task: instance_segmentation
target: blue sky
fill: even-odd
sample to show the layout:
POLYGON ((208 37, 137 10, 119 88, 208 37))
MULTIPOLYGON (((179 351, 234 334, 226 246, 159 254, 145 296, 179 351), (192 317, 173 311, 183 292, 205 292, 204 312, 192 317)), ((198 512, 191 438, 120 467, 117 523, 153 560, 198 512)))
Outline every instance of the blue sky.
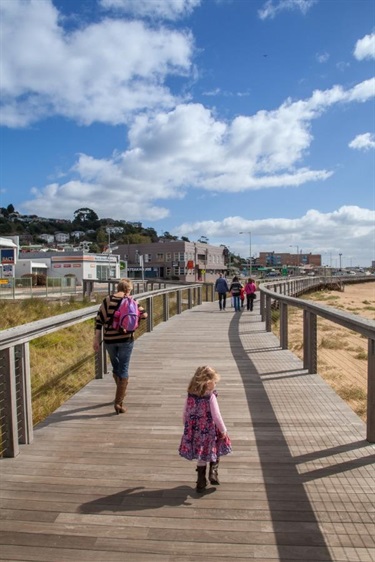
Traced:
POLYGON ((251 231, 252 254, 256 256, 261 251, 322 253, 324 264, 338 265, 341 252, 343 266, 370 265, 375 258, 375 76, 375 3, 371 0, 1 0, 1 131, 0 206, 14 205, 21 213, 72 219, 74 211, 84 206, 93 209, 99 217, 139 221, 161 234, 165 231, 194 240, 206 235, 211 244, 224 244, 248 258, 251 231))

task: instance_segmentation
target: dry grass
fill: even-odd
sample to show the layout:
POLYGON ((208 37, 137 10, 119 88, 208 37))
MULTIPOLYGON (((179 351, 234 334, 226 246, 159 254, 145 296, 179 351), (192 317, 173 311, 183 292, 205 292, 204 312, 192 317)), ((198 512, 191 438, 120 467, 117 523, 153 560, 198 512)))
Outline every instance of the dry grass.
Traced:
MULTIPOLYGON (((94 354, 91 350, 93 331, 93 321, 91 320, 30 341, 30 360, 33 414, 33 421, 34 425, 42 420, 92 379, 95 373, 94 354)), ((93 305, 90 301, 60 300, 48 301, 44 299, 37 299, 33 298, 20 301, 0 301, 0 313, 4 329, 10 328, 34 321, 93 305)))
MULTIPOLYGON (((94 326, 94 320, 89 320, 34 340, 30 341, 30 360, 33 414, 33 421, 34 425, 38 423, 44 419, 68 399, 86 385, 95 376, 95 355, 92 349, 94 326)), ((91 300, 77 301, 73 298, 69 300, 26 299, 21 301, 0 301, 0 316, 2 320, 2 328, 7 329, 27 323, 101 303, 104 294, 95 294, 91 300)), ((153 327, 164 321, 163 312, 163 296, 156 296, 153 301, 153 327)), ((170 293, 169 300, 169 315, 173 316, 177 311, 177 293, 170 293)), ((181 300, 182 310, 186 310, 188 306, 188 290, 182 291, 181 300)), ((147 323, 142 321, 136 333, 136 338, 140 337, 147 329, 147 323)), ((196 305, 197 293, 193 293, 193 300, 196 305)), ((140 300, 140 304, 146 307, 146 302, 140 300)))

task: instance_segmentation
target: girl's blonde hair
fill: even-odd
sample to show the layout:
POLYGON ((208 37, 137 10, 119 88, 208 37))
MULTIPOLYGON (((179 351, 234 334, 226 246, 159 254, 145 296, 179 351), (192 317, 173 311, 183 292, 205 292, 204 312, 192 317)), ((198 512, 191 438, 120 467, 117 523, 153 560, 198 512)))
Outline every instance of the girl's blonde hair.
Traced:
POLYGON ((207 391, 207 386, 209 382, 217 382, 220 380, 220 376, 214 369, 209 366, 202 366, 198 367, 188 386, 188 393, 194 394, 198 396, 203 396, 207 391))
POLYGON ((118 292, 131 293, 133 289, 133 284, 131 280, 127 278, 121 278, 117 286, 117 290, 118 292))

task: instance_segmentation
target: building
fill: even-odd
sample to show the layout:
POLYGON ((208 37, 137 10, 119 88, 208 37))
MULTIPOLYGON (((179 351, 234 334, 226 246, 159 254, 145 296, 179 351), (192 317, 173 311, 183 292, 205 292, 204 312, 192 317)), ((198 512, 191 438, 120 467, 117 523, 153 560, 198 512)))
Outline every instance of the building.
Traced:
POLYGON ((227 273, 227 252, 225 247, 220 247, 198 242, 187 242, 180 240, 166 240, 156 243, 151 243, 119 245, 116 251, 120 254, 120 258, 126 262, 129 277, 139 277, 143 275, 147 278, 175 279, 185 282, 214 282, 219 273, 227 273))
POLYGON ((19 242, 18 235, 13 237, 0 237, 0 278, 7 278, 14 277, 15 266, 17 262, 18 250, 18 246, 19 242))
POLYGON ((271 267, 294 266, 299 266, 301 267, 308 266, 321 267, 321 254, 301 253, 296 254, 288 253, 277 253, 273 251, 271 252, 260 252, 257 262, 262 267, 271 267))
POLYGON ((83 279, 100 280, 105 280, 109 278, 120 278, 120 259, 118 255, 108 254, 92 254, 76 251, 71 253, 65 252, 39 252, 20 254, 15 267, 15 277, 21 277, 26 274, 43 274, 49 277, 57 278, 74 276, 76 280, 77 284, 81 284, 83 279))

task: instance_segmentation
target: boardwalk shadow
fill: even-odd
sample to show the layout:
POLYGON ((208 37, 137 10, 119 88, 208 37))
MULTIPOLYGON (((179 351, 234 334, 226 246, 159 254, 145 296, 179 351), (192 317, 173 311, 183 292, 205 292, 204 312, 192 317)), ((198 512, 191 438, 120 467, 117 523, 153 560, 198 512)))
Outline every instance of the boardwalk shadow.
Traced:
POLYGON ((194 488, 187 486, 178 486, 174 488, 150 490, 141 487, 129 488, 108 496, 104 496, 93 501, 82 504, 79 509, 80 513, 88 514, 106 512, 119 512, 149 510, 158 509, 164 507, 169 507, 188 506, 192 504, 187 499, 197 499, 214 493, 216 489, 212 488, 207 489, 204 494, 197 494, 194 488))
POLYGON ((78 420, 85 420, 103 418, 112 417, 116 414, 113 409, 113 401, 104 403, 92 404, 88 406, 81 407, 73 409, 66 409, 61 408, 50 415, 44 420, 37 425, 37 428, 45 427, 50 425, 67 421, 78 420), (111 411, 107 411, 106 413, 95 413, 85 414, 85 412, 91 412, 95 410, 112 407, 111 411))
MULTIPOLYGON (((255 444, 262 469, 262 478, 265 487, 271 520, 275 530, 279 528, 281 521, 290 521, 290 530, 293 530, 293 521, 305 522, 309 524, 305 540, 299 535, 300 542, 285 544, 285 535, 288 531, 284 525, 284 532, 275 532, 274 536, 280 562, 288 562, 297 556, 299 560, 311 559, 316 554, 315 560, 324 560, 329 562, 333 560, 321 531, 310 499, 305 489, 306 474, 302 477, 298 469, 299 461, 293 458, 260 374, 247 351, 242 343, 240 335, 240 323, 244 323, 245 319, 241 320, 242 316, 238 315, 231 320, 229 330, 229 340, 232 354, 243 381, 255 438, 255 444), (305 549, 310 550, 309 556, 305 558, 306 553, 301 544, 311 545, 305 549)), ((274 341, 270 340, 270 348, 265 347, 264 351, 274 351, 274 341)))

